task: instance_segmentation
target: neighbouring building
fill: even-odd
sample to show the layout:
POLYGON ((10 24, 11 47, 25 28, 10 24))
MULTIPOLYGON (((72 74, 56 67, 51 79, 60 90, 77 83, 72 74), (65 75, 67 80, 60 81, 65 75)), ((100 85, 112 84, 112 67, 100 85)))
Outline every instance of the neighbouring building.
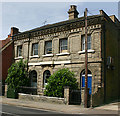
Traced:
MULTIPOLYGON (((43 95, 44 88, 47 83, 47 78, 57 70, 61 68, 69 68, 70 70, 75 72, 76 78, 79 84, 79 88, 81 89, 81 97, 82 101, 84 100, 85 74, 85 17, 78 17, 78 12, 75 5, 71 5, 68 12, 69 16, 69 20, 53 24, 46 25, 44 26, 20 33, 13 36, 14 46, 14 57, 15 63, 21 59, 28 60, 28 70, 30 74, 31 82, 31 87, 37 87, 37 95, 43 95)), ((118 99, 118 94, 120 94, 118 87, 119 79, 118 77, 120 73, 120 54, 118 50, 120 49, 120 37, 119 39, 120 31, 120 23, 118 19, 114 16, 109 16, 102 10, 100 10, 100 14, 96 15, 88 16, 88 28, 87 26, 88 32, 88 81, 89 93, 91 96, 91 103, 95 106, 105 102, 108 102, 113 100, 118 99)))
MULTIPOLYGON (((1 81, 4 88, 5 80, 7 78, 8 70, 14 61, 14 50, 13 52, 14 49, 12 37, 13 35, 18 33, 18 29, 13 27, 12 29, 11 27, 11 32, 5 40, 0 40, 0 73, 1 71, 0 79, 0 83, 1 81)), ((3 92, 4 94, 4 90, 3 88, 3 92)))

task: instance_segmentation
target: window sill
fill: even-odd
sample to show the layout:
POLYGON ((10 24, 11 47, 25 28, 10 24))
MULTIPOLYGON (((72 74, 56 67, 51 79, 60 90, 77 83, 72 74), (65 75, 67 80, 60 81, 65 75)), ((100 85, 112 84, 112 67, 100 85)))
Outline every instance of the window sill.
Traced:
POLYGON ((37 55, 33 55, 35 56, 30 56, 30 58, 39 58, 39 56, 37 55))
MULTIPOLYGON (((90 50, 92 49, 86 51, 89 53, 94 53, 96 51, 94 50, 90 50)), ((85 50, 77 52, 80 54, 84 54, 85 52, 85 50)))
POLYGON ((55 54, 58 56, 67 55, 71 54, 67 52, 63 53, 55 54))
POLYGON ((46 54, 41 56, 45 57, 54 56, 52 55, 54 54, 46 54))
POLYGON ((23 57, 21 56, 14 58, 15 60, 19 59, 23 59, 23 57))

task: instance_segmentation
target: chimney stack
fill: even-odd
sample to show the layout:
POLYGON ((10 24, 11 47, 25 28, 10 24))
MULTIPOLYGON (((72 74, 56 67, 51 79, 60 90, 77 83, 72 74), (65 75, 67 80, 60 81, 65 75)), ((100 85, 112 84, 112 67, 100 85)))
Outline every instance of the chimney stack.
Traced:
POLYGON ((10 35, 13 36, 14 34, 18 34, 19 30, 19 29, 15 27, 11 27, 11 31, 10 35))
POLYGON ((73 5, 71 5, 69 11, 68 10, 69 17, 69 21, 71 19, 78 18, 78 14, 79 14, 77 10, 76 11, 77 6, 73 5))

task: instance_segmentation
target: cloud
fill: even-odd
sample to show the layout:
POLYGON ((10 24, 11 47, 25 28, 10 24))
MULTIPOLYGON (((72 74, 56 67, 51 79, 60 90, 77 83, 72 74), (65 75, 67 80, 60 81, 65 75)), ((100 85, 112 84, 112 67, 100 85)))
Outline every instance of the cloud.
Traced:
POLYGON ((93 14, 98 14, 100 9, 104 9, 105 10, 107 14, 111 15, 111 13, 118 15, 117 10, 118 12, 117 3, 111 2, 113 3, 107 3, 99 2, 101 3, 95 2, 3 2, 2 5, 2 35, 3 33, 2 39, 5 39, 9 33, 12 26, 15 26, 19 28, 21 30, 19 31, 24 31, 29 30, 34 28, 39 27, 43 25, 43 22, 47 20, 47 23, 45 24, 50 24, 62 21, 68 19, 68 15, 67 11, 69 10, 70 5, 74 4, 77 5, 77 9, 79 12, 79 17, 83 16, 85 8, 87 7, 90 13, 93 14))
POLYGON ((119 2, 119 0, 96 0, 98 1, 94 0, 2 0, 2 2, 75 2, 73 3, 78 2, 119 2))

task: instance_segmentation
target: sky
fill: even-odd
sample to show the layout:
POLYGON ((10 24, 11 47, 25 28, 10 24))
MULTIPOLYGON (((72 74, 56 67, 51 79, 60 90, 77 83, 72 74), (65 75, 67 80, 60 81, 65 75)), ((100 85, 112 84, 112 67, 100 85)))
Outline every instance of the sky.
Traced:
POLYGON ((116 15, 117 19, 118 17, 118 2, 1 2, 0 5, 1 6, 0 9, 2 12, 0 12, 1 19, 0 28, 0 29, 2 33, 0 35, 0 39, 5 39, 10 33, 10 31, 11 27, 15 27, 19 28, 19 31, 22 32, 30 30, 47 24, 51 24, 66 20, 68 20, 68 15, 67 11, 69 10, 71 4, 72 5, 76 5, 79 13, 79 17, 81 17, 85 14, 84 13, 85 8, 88 8, 88 15, 93 15, 100 14, 99 11, 100 10, 102 9, 103 10, 109 15, 116 15))

